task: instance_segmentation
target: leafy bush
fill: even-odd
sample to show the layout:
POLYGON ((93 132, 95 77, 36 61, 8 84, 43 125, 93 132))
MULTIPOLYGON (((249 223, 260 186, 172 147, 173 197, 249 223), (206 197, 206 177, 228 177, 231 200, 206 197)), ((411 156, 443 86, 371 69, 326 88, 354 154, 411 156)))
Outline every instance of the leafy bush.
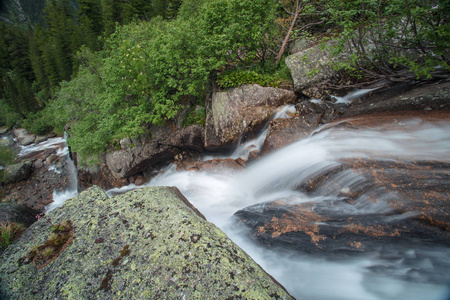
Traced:
MULTIPOLYGON (((35 116, 35 122, 26 123, 35 131, 47 129, 48 123, 57 131, 61 131, 66 123, 70 122, 69 143, 73 150, 85 158, 106 150, 118 140, 127 136, 138 136, 146 131, 150 124, 162 124, 176 116, 184 98, 189 97, 201 97, 211 74, 230 64, 236 64, 245 59, 245 64, 265 63, 269 54, 270 38, 276 4, 276 0, 220 0, 195 2, 190 0, 184 2, 179 18, 168 21, 159 17, 147 22, 133 23, 123 26, 118 26, 116 30, 105 42, 104 51, 93 53, 83 47, 77 54, 79 65, 79 73, 68 82, 62 82, 60 90, 54 94, 56 101, 47 105, 46 110, 35 116)), ((204 123, 204 111, 191 111, 184 124, 204 123)), ((264 85, 274 84, 272 78, 260 75, 258 81, 264 85)))
POLYGON ((242 70, 238 70, 236 71, 223 73, 218 76, 217 84, 223 88, 230 88, 245 85, 254 84, 258 84, 262 86, 266 86, 278 87, 282 81, 272 76, 258 73, 254 71, 242 70))
POLYGON ((204 107, 197 107, 189 112, 187 116, 183 121, 183 126, 196 125, 200 125, 204 126, 205 125, 206 117, 206 111, 204 107))
POLYGON ((225 88, 230 88, 244 85, 255 84, 266 87, 279 87, 284 82, 292 82, 291 73, 283 60, 282 62, 270 64, 266 64, 264 68, 257 66, 250 69, 236 69, 228 70, 218 74, 217 82, 220 87, 225 88))
POLYGON ((450 39, 450 2, 441 0, 435 1, 410 0, 406 1, 402 0, 361 0, 351 1, 329 0, 327 20, 338 27, 340 43, 335 52, 351 51, 348 61, 342 63, 338 66, 352 72, 362 72, 367 76, 375 78, 381 77, 396 80, 419 78, 431 78, 435 71, 443 70, 450 71, 450 52, 447 44, 450 39))
POLYGON ((200 13, 200 19, 199 26, 205 41, 204 47, 208 52, 213 54, 218 63, 235 64, 254 64, 255 61, 259 61, 262 67, 271 55, 270 48, 274 45, 275 23, 275 13, 277 6, 277 1, 271 0, 212 0, 205 3, 200 13))
POLYGON ((0 145, 0 166, 2 166, 3 167, 8 165, 14 163, 16 157, 16 153, 11 149, 8 147, 0 145))
POLYGON ((35 113, 30 113, 28 114, 26 119, 23 120, 22 124, 24 128, 28 129, 32 133, 41 135, 49 133, 53 128, 53 120, 48 108, 46 108, 42 110, 35 113))

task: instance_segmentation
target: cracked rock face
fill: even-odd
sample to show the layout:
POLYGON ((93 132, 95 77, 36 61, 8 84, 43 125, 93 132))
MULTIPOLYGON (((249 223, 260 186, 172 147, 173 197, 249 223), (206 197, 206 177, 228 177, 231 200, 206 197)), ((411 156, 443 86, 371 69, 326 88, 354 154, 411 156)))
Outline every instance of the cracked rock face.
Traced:
POLYGON ((220 92, 214 93, 212 97, 211 110, 208 112, 205 136, 205 148, 213 150, 216 149, 230 147, 237 145, 242 137, 248 137, 262 129, 267 122, 273 115, 277 107, 293 102, 297 98, 293 91, 268 87, 262 87, 258 85, 248 85, 232 89, 226 92, 220 92))
POLYGON ((43 295, 49 299, 196 299, 200 298, 237 299, 291 299, 287 292, 267 274, 244 252, 238 247, 219 229, 207 221, 175 188, 165 187, 144 188, 110 198, 98 187, 92 187, 35 223, 14 243, 5 251, 0 259, 0 287, 2 299, 42 299, 43 295), (26 263, 26 257, 33 248, 44 243, 50 235, 48 218, 55 224, 67 220, 73 224, 73 241, 49 264, 39 269, 32 262, 26 263))

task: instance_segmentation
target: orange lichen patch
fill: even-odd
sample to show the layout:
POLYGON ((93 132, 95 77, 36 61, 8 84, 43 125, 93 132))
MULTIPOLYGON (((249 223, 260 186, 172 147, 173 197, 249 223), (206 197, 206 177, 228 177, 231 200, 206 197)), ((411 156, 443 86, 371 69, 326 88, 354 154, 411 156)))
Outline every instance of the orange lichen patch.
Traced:
POLYGON ((422 216, 418 219, 422 222, 430 226, 437 227, 447 231, 450 231, 450 225, 448 222, 444 222, 437 220, 431 218, 426 216, 422 216))
POLYGON ((348 243, 351 247, 359 249, 363 247, 364 246, 361 242, 353 241, 348 243))
POLYGON ((393 228, 381 225, 370 226, 364 226, 366 225, 352 223, 347 225, 340 230, 340 233, 346 232, 351 232, 357 234, 365 234, 374 237, 391 237, 400 236, 401 232, 398 228, 393 228))
POLYGON ((261 234, 271 233, 272 238, 275 238, 290 232, 302 232, 310 236, 311 242, 318 246, 319 241, 327 239, 325 236, 320 234, 318 223, 326 220, 325 218, 315 213, 311 210, 312 204, 302 204, 291 208, 289 213, 284 213, 280 218, 274 217, 270 221, 265 223, 265 225, 258 228, 257 231, 261 234))

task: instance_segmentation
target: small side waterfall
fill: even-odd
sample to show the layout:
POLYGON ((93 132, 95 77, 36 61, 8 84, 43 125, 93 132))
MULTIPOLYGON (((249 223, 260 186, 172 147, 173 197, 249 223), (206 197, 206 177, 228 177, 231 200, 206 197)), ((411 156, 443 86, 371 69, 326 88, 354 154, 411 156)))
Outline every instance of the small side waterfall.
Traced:
MULTIPOLYGON (((65 201, 74 197, 78 196, 77 181, 77 171, 74 163, 70 157, 69 153, 69 149, 66 140, 66 135, 65 138, 60 140, 63 144, 63 148, 59 148, 57 152, 57 156, 64 158, 65 164, 65 169, 66 167, 65 173, 68 174, 68 182, 67 189, 63 191, 59 191, 55 190, 53 193, 53 202, 45 207, 46 213, 47 213, 63 205, 65 201)), ((55 169, 55 172, 59 172, 59 170, 55 169)))

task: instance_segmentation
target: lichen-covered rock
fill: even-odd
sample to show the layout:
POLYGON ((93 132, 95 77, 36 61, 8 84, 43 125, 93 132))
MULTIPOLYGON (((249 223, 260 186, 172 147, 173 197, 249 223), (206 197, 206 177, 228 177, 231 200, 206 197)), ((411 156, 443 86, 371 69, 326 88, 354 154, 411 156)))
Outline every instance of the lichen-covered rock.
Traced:
POLYGON ((286 104, 291 103, 297 98, 293 91, 268 87, 262 87, 256 84, 239 87, 232 89, 226 92, 215 92, 212 97, 211 109, 207 114, 207 120, 205 136, 205 145, 206 149, 217 149, 235 146, 239 143, 242 138, 249 137, 262 128, 273 115, 277 107, 286 104))
POLYGON ((337 42, 332 40, 322 44, 317 44, 311 47, 288 56, 285 61, 291 73, 294 83, 294 87, 295 91, 300 92, 303 90, 322 84, 326 81, 332 80, 337 76, 338 72, 333 69, 333 64, 338 60, 345 59, 346 55, 342 53, 339 57, 335 57, 330 54, 330 50, 337 42))
POLYGON ((97 187, 92 187, 53 211, 30 227, 21 238, 8 247, 0 259, 0 288, 3 298, 10 299, 210 299, 291 299, 288 293, 257 265, 248 255, 239 248, 221 231, 203 218, 175 188, 165 187, 144 188, 110 198, 97 187), (45 243, 50 233, 48 219, 55 224, 70 219, 74 232, 66 247, 48 265, 38 268, 32 263, 25 264, 30 251, 45 243))

